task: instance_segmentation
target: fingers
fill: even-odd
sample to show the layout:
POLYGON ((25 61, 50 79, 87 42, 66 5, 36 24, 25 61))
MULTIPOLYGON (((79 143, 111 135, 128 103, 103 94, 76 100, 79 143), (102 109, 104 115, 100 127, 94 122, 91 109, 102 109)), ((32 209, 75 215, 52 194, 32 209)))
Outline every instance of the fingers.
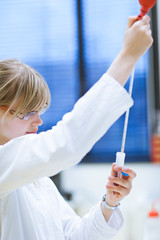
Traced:
POLYGON ((125 33, 124 38, 122 50, 123 55, 130 59, 131 57, 134 61, 138 61, 138 60, 149 48, 152 45, 153 41, 152 35, 150 27, 150 17, 148 16, 144 16, 142 20, 136 21, 135 17, 131 17, 129 18, 127 28, 128 28, 125 33))
MULTIPOLYGON (((114 172, 119 172, 119 175, 122 176, 123 179, 127 179, 128 181, 132 181, 136 176, 136 172, 129 168, 119 167, 115 165, 114 166, 114 172), (128 175, 129 176, 125 176, 121 174, 122 172, 128 175)), ((112 176, 117 176, 115 174, 112 176)))
POLYGON ((151 20, 149 16, 147 15, 146 15, 142 18, 143 19, 136 22, 135 23, 133 27, 136 28, 137 28, 141 27, 141 31, 143 32, 147 32, 150 36, 152 34, 151 30, 150 21, 151 20))
MULTIPOLYGON (((134 23, 136 23, 138 19, 137 20, 137 16, 130 16, 128 19, 127 28, 128 28, 132 27, 134 23)), ((146 15, 141 19, 143 20, 138 20, 142 23, 140 24, 149 24, 150 20, 151 20, 149 16, 147 15, 146 15)))
MULTIPOLYGON (((108 179, 109 180, 106 186, 106 189, 109 194, 113 194, 113 196, 116 196, 116 202, 118 198, 119 201, 123 198, 129 194, 132 188, 132 180, 126 179, 120 178, 122 179, 115 177, 112 176, 108 177, 108 179)), ((128 176, 127 178, 129 178, 128 176)))
POLYGON ((150 23, 148 23, 144 21, 144 22, 139 23, 135 24, 136 25, 133 27, 138 28, 143 32, 144 30, 144 32, 146 31, 150 31, 151 33, 151 28, 150 23))
POLYGON ((143 20, 139 20, 143 22, 141 23, 148 24, 150 22, 151 18, 147 15, 146 15, 141 19, 143 20))
POLYGON ((136 176, 136 172, 129 168, 122 168, 122 171, 127 174, 128 174, 128 180, 133 180, 136 176))
POLYGON ((124 197, 128 195, 132 188, 132 181, 136 176, 136 172, 129 168, 118 167, 114 162, 112 165, 111 176, 108 177, 108 181, 109 180, 106 186, 107 192, 110 194, 116 195, 116 197, 120 200, 124 197), (119 173, 119 176, 123 170, 123 173, 128 174, 128 176, 121 175, 123 176, 120 178, 117 177, 115 173, 119 173))
POLYGON ((113 184, 110 185, 114 186, 117 185, 115 186, 120 186, 120 188, 123 187, 121 188, 126 188, 126 189, 130 188, 130 190, 132 186, 131 181, 124 179, 120 179, 116 177, 110 176, 108 177, 109 181, 113 184))
POLYGON ((147 34, 148 35, 152 38, 150 40, 152 45, 153 41, 152 37, 151 37, 152 33, 150 25, 150 22, 151 18, 147 15, 146 15, 141 19, 143 20, 136 21, 138 20, 134 18, 136 17, 129 17, 128 22, 128 26, 132 27, 132 25, 134 29, 138 31, 142 31, 140 32, 145 34, 146 32, 147 34))
POLYGON ((130 16, 128 19, 127 29, 131 27, 132 27, 132 26, 135 22, 137 19, 137 17, 135 16, 130 16))
POLYGON ((109 181, 106 186, 106 188, 109 192, 109 193, 113 192, 115 196, 115 194, 119 197, 119 201, 120 200, 124 197, 128 195, 132 188, 132 186, 131 182, 120 179, 116 178, 118 179, 109 179, 109 181))
POLYGON ((108 178, 108 181, 106 185, 106 200, 109 205, 113 206, 117 205, 119 201, 120 201, 126 196, 129 194, 132 188, 132 180, 136 177, 136 173, 131 169, 129 168, 117 167, 115 163, 112 164, 111 174, 108 178), (122 171, 127 174, 129 175, 127 176, 122 176, 122 178, 119 178, 115 176, 115 173, 121 173, 122 171))

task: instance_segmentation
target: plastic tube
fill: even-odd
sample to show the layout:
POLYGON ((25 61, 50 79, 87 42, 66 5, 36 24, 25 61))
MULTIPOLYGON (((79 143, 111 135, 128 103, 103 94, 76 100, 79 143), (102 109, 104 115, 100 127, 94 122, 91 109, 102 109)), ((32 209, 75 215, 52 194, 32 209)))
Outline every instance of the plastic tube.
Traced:
MULTIPOLYGON (((124 166, 125 158, 126 154, 123 152, 117 152, 116 155, 116 166, 124 167, 122 166, 124 166)), ((116 175, 116 177, 121 178, 121 176, 120 172, 117 172, 116 175)), ((128 174, 127 175, 126 174, 122 172, 122 175, 125 175, 127 176, 128 174)))
MULTIPOLYGON (((126 112, 124 126, 122 141, 121 148, 121 152, 123 153, 124 151, 126 139, 127 129, 128 125, 129 113, 129 108, 126 112)), ((135 66, 132 71, 131 76, 129 88, 129 95, 132 96, 133 86, 134 78, 135 70, 135 66)))

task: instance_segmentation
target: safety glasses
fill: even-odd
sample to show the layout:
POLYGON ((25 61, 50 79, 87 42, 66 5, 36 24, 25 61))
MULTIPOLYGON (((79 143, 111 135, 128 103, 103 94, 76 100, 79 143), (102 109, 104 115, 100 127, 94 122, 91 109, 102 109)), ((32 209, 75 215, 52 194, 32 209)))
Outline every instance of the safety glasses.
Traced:
MULTIPOLYGON (((30 119, 34 117, 36 113, 40 113, 38 114, 41 115, 47 110, 47 106, 45 107, 40 111, 34 111, 27 113, 23 115, 22 113, 19 113, 16 117, 22 120, 26 120, 30 119)), ((0 108, 6 110, 7 112, 8 108, 9 107, 2 106, 0 106, 0 108)), ((8 111, 13 115, 13 114, 17 111, 13 110, 8 111)))

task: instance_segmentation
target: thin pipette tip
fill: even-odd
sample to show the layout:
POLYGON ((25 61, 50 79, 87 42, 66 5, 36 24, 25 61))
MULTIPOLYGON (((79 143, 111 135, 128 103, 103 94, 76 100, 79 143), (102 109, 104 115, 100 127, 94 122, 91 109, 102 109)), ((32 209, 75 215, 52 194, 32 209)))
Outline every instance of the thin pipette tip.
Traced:
MULTIPOLYGON (((124 124, 123 134, 121 146, 121 152, 124 152, 125 145, 127 132, 128 123, 129 115, 129 108, 126 112, 124 124)), ((129 95, 132 96, 133 84, 134 80, 135 66, 132 71, 131 76, 129 88, 129 95)))

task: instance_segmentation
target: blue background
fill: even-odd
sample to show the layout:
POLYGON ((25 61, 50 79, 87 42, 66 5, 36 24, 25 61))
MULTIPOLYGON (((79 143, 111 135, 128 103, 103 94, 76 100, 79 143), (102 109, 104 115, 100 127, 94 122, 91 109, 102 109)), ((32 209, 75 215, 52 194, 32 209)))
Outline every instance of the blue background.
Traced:
MULTIPOLYGON (((73 108, 74 104, 80 96, 79 57, 77 10, 76 0, 39 0, 35 1, 31 0, 1 0, 0 3, 0 59, 17 58, 34 67, 46 80, 51 91, 52 99, 50 109, 41 117, 44 122, 39 131, 43 131, 49 129, 59 121, 65 113, 69 111, 73 108)), ((127 21, 129 15, 138 15, 140 7, 138 1, 132 0, 114 0, 110 1, 102 0, 86 0, 82 2, 82 14, 84 57, 86 81, 86 91, 94 84, 107 69, 121 48, 127 21)), ((126 152, 128 161, 149 161, 149 146, 148 133, 147 110, 146 83, 146 77, 149 65, 148 62, 148 54, 145 54, 139 61, 136 66, 135 79, 133 92, 134 106, 130 112, 129 124, 128 128, 125 152, 126 152)), ((85 162, 105 162, 113 160, 117 151, 120 151, 124 120, 123 115, 111 128, 103 138, 96 144, 88 155, 84 159, 85 162)), ((128 89, 128 83, 125 88, 128 89)))

